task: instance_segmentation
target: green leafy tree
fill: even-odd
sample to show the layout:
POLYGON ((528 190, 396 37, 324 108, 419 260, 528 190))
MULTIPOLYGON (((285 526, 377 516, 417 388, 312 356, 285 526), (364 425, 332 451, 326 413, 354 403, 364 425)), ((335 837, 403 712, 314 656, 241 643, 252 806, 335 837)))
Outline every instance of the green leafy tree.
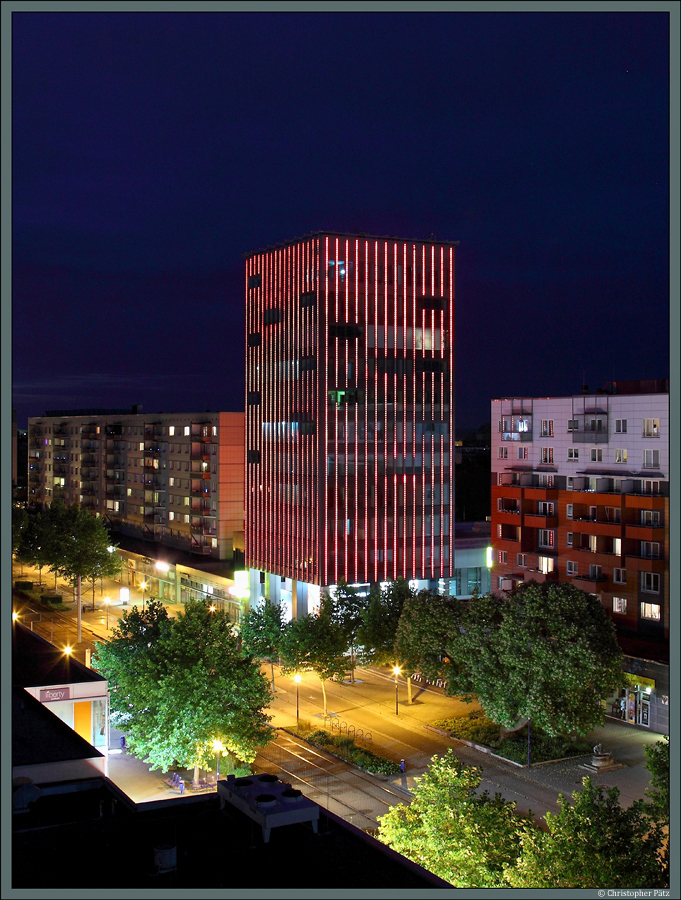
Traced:
POLYGON ((420 672, 429 679, 442 678, 447 682, 449 693, 464 693, 469 686, 462 671, 457 667, 451 648, 459 635, 462 612, 461 604, 455 599, 444 598, 429 591, 421 591, 415 596, 408 597, 405 601, 396 632, 395 648, 399 663, 409 673, 420 672))
POLYGON ((670 794, 669 785, 670 762, 669 755, 669 736, 664 736, 663 740, 644 748, 646 759, 646 767, 651 775, 651 782, 650 787, 646 789, 646 794, 651 802, 649 807, 653 818, 662 824, 669 825, 670 794))
POLYGON ((262 659, 267 659, 270 664, 272 690, 274 693, 274 660, 279 657, 279 649, 284 628, 284 614, 280 605, 272 603, 267 600, 250 610, 242 621, 240 634, 244 649, 247 653, 262 659))
POLYGON ((663 888, 668 885, 668 872, 663 852, 664 836, 662 828, 656 823, 652 827, 643 801, 636 801, 626 809, 620 806, 618 788, 595 787, 590 778, 583 778, 583 789, 572 794, 572 807, 562 794, 558 798, 560 813, 545 815, 546 830, 524 829, 521 836, 521 850, 516 862, 506 869, 506 881, 513 888, 601 888, 606 885, 612 889, 663 888))
POLYGON ((415 595, 404 579, 399 578, 386 584, 379 590, 374 588, 370 593, 368 604, 362 609, 361 621, 357 631, 357 641, 361 645, 360 657, 363 664, 382 666, 393 664, 397 662, 395 643, 399 621, 406 601, 415 595))
POLYGON ((523 827, 531 829, 531 819, 517 813, 514 803, 504 801, 500 794, 478 793, 481 777, 480 768, 463 766, 450 749, 442 756, 433 758, 424 775, 416 778, 410 805, 396 804, 378 819, 379 825, 378 839, 409 859, 417 863, 457 887, 493 888, 505 886, 504 869, 515 862, 520 849, 519 833, 523 827))
POLYGON ((40 510, 29 514, 24 526, 20 532, 15 557, 21 562, 38 568, 40 584, 42 582, 42 569, 51 566, 58 554, 57 544, 59 535, 58 531, 54 528, 49 510, 40 510))
POLYGON ((615 639, 614 627, 599 600, 571 585, 548 583, 541 585, 528 583, 501 600, 489 595, 471 598, 455 639, 446 644, 446 652, 467 675, 470 687, 488 717, 507 728, 515 727, 520 720, 528 719, 549 734, 585 733, 603 722, 602 699, 615 691, 621 680, 621 653, 615 639))
POLYGON ((362 615, 367 606, 368 600, 364 597, 360 597, 357 590, 349 585, 345 580, 340 579, 331 597, 325 597, 322 602, 322 608, 327 611, 333 621, 340 625, 346 639, 346 643, 350 650, 350 681, 354 683, 355 653, 358 631, 362 622, 362 615))
POLYGON ((346 636, 343 630, 322 607, 318 615, 310 614, 290 621, 285 627, 280 649, 283 674, 288 675, 308 671, 313 672, 319 677, 323 698, 323 711, 327 714, 327 699, 325 681, 331 678, 341 680, 346 670, 345 652, 347 645, 346 636))
POLYGON ((13 504, 12 509, 12 553, 16 554, 21 545, 22 539, 22 534, 28 523, 29 517, 25 508, 19 505, 13 504))
POLYGON ((177 618, 171 619, 160 601, 150 600, 144 612, 135 607, 125 614, 110 641, 97 647, 94 666, 110 683, 112 720, 126 731, 126 741, 132 753, 166 772, 176 760, 181 766, 194 767, 194 781, 198 780, 199 767, 212 768, 215 759, 214 741, 219 740, 225 749, 239 760, 250 762, 255 758, 256 750, 273 738, 266 712, 269 700, 268 682, 253 659, 241 654, 231 621, 223 612, 212 612, 204 601, 191 601, 177 618))

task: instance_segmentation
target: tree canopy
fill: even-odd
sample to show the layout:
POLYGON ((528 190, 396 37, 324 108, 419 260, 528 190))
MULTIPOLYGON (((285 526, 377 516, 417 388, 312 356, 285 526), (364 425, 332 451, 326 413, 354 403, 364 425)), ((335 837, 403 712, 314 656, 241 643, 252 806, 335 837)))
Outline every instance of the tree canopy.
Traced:
POLYGON ((656 824, 652 825, 646 813, 645 801, 636 801, 626 809, 620 806, 618 788, 595 787, 590 778, 582 778, 583 789, 572 793, 572 806, 563 795, 559 795, 560 813, 545 813, 546 830, 526 829, 522 832, 520 853, 515 865, 506 870, 506 880, 512 888, 602 888, 605 884, 612 888, 665 888, 668 884, 668 873, 663 851, 665 841, 662 828, 656 824))
POLYGON ((413 798, 409 805, 397 804, 379 818, 378 840, 457 887, 491 888, 505 886, 504 869, 515 862, 520 849, 520 833, 522 826, 531 827, 531 819, 518 813, 514 803, 507 802, 498 794, 478 793, 481 777, 481 769, 462 765, 450 748, 443 756, 434 758, 423 776, 418 776, 412 792, 413 798))
POLYGON ((669 783, 670 775, 669 736, 664 736, 663 740, 659 741, 652 745, 646 746, 644 750, 647 759, 645 765, 651 775, 651 785, 645 790, 650 802, 650 809, 652 817, 663 824, 669 824, 670 790, 669 783))
POLYGON ((398 658, 395 645, 398 626, 405 603, 414 594, 402 577, 383 585, 379 590, 375 589, 371 591, 367 605, 362 610, 360 623, 357 630, 357 642, 361 645, 360 658, 363 664, 383 666, 397 662, 398 658))
POLYGON ((241 622, 241 639, 245 651, 259 658, 270 660, 272 687, 274 690, 274 683, 273 660, 278 657, 284 629, 283 611, 280 605, 265 600, 250 610, 241 622))
POLYGON ((344 654, 347 647, 346 636, 341 626, 332 620, 329 614, 322 608, 318 615, 310 614, 290 621, 284 630, 281 648, 282 674, 291 674, 307 671, 315 672, 320 681, 323 697, 324 713, 328 712, 325 681, 331 678, 341 679, 347 669, 347 661, 344 654))
POLYGON ((110 641, 99 646, 93 662, 94 666, 110 683, 112 720, 126 732, 126 741, 132 753, 166 772, 176 760, 181 766, 212 767, 215 757, 213 742, 217 740, 240 761, 252 762, 258 749, 272 739, 266 712, 269 701, 268 685, 256 662, 241 654, 231 621, 220 611, 212 612, 204 601, 190 601, 178 618, 171 619, 161 601, 150 600, 144 612, 135 607, 124 615, 110 641))

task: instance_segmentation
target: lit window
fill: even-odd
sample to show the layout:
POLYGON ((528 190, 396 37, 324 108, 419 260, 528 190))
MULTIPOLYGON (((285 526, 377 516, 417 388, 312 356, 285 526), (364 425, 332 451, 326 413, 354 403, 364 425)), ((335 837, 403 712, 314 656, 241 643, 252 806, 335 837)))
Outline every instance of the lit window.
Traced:
POLYGON ((189 436, 190 434, 190 426, 184 426, 184 430, 183 432, 185 436, 189 436))
POLYGON ((661 605, 644 602, 640 603, 641 618, 659 621, 661 617, 661 605))
POLYGON ((643 420, 643 437, 660 437, 660 430, 659 419, 655 418, 647 418, 643 420))
POLYGON ((539 529, 539 547, 553 547, 555 544, 555 533, 553 530, 545 529, 539 529))
POLYGON ((614 597, 612 599, 613 604, 612 608, 614 613, 622 614, 626 614, 627 606, 627 602, 626 598, 614 597))
POLYGON ((554 432, 553 425, 554 425, 553 420, 541 420, 541 436, 553 436, 554 432))
POLYGON ((615 463, 627 463, 627 449, 614 449, 614 459, 615 463))
POLYGON ((553 448, 547 447, 541 447, 540 450, 540 458, 542 464, 553 464, 553 448))
POLYGON ((555 559, 548 557, 538 556, 538 567, 539 571, 543 574, 548 574, 554 571, 555 559))

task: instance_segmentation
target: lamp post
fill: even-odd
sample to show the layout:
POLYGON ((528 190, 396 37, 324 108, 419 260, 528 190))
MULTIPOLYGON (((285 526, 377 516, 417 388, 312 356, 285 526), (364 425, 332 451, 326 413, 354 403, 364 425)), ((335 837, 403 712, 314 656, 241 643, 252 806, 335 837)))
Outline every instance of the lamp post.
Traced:
POLYGON ((292 677, 296 685, 296 719, 297 727, 299 727, 299 684, 301 680, 301 675, 297 674, 292 677))
POLYGON ((400 666, 393 666, 393 673, 395 677, 395 714, 398 715, 398 676, 400 673, 400 666))
POLYGON ((106 609, 106 630, 108 635, 109 625, 109 609, 110 599, 108 596, 103 598, 103 602, 106 609))
POLYGON ((220 740, 217 739, 213 741, 213 749, 216 754, 216 790, 219 777, 219 762, 221 753, 224 748, 220 740))

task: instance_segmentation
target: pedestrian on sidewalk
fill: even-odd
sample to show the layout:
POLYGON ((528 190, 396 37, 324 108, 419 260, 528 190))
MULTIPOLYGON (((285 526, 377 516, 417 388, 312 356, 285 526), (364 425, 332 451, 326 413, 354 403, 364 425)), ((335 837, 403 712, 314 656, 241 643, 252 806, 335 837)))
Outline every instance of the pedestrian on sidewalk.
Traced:
POLYGON ((126 743, 125 736, 122 735, 120 738, 120 745, 121 753, 125 754, 126 750, 126 743))

